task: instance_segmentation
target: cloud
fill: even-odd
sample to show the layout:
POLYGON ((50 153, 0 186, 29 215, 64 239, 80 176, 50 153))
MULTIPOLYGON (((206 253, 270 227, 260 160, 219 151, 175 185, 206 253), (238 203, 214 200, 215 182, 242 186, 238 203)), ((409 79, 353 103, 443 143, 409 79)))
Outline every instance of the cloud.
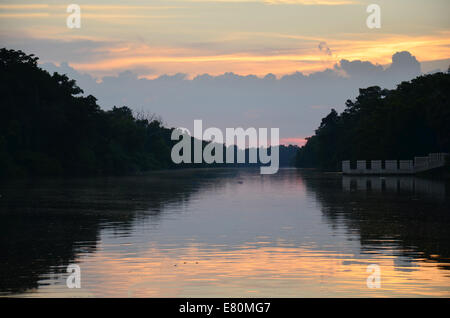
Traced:
POLYGON ((324 53, 329 56, 333 55, 331 50, 328 46, 326 42, 320 42, 318 46, 319 50, 320 51, 324 53))
POLYGON ((395 53, 392 57, 392 63, 390 67, 386 71, 394 76, 400 75, 406 77, 413 77, 421 72, 421 66, 417 59, 408 52, 405 51, 395 53))
POLYGON ((358 4, 358 1, 348 0, 184 0, 184 2, 211 2, 234 3, 253 3, 251 2, 273 5, 295 5, 316 6, 330 6, 347 5, 351 5, 358 4))
MULTIPOLYGON (((205 73, 216 75, 231 72, 264 76, 268 73, 280 75, 299 70, 308 74, 327 68, 332 68, 339 58, 349 61, 366 60, 383 65, 390 63, 392 53, 398 51, 412 51, 423 62, 448 59, 450 48, 450 32, 431 36, 375 35, 375 39, 360 38, 356 35, 347 35, 339 38, 329 39, 294 35, 280 32, 247 32, 235 31, 215 38, 202 41, 187 39, 181 41, 179 32, 175 37, 178 41, 172 44, 173 38, 161 36, 153 41, 141 34, 136 34, 132 37, 120 38, 103 37, 93 33, 64 30, 60 31, 50 28, 40 27, 27 31, 10 31, 0 30, 0 38, 1 46, 23 50, 41 57, 42 61, 57 63, 68 61, 78 70, 99 77, 116 74, 125 70, 136 70, 140 77, 154 78, 161 74, 188 73, 190 78, 205 73), (151 70, 148 74, 138 70, 151 70)), ((433 67, 426 70, 437 69, 433 67)))
POLYGON ((50 6, 47 4, 0 4, 0 9, 5 10, 29 10, 42 9, 46 9, 50 6))
POLYGON ((375 65, 370 62, 357 60, 353 61, 349 61, 345 59, 342 59, 339 64, 334 67, 337 69, 341 69, 348 75, 352 77, 362 77, 377 76, 383 73, 385 71, 381 65, 375 65))
POLYGON ((341 60, 339 64, 335 65, 335 70, 342 70, 348 77, 356 79, 361 79, 361 85, 368 84, 367 79, 371 79, 391 87, 402 80, 414 78, 421 74, 421 67, 416 58, 406 51, 404 51, 395 53, 392 57, 392 62, 389 67, 383 69, 383 66, 366 61, 354 60, 356 61, 341 60))
POLYGON ((107 109, 113 106, 127 105, 137 111, 146 111, 160 115, 170 127, 184 127, 191 130, 194 119, 202 119, 205 127, 213 126, 223 129, 230 127, 280 128, 280 136, 286 143, 290 142, 300 144, 305 137, 312 135, 320 121, 332 108, 342 111, 346 100, 357 96, 359 88, 377 85, 391 89, 402 80, 409 80, 420 74, 420 65, 415 58, 407 52, 400 52, 392 55, 392 64, 386 67, 367 61, 343 59, 332 68, 308 74, 297 72, 276 78, 272 73, 264 76, 248 75, 244 76, 229 72, 218 75, 203 74, 190 78, 185 73, 167 74, 151 78, 140 78, 137 70, 123 71, 116 75, 97 78, 81 73, 67 63, 62 63, 58 66, 52 63, 42 65, 46 70, 64 73, 77 80, 80 87, 84 89, 86 94, 92 94, 97 97, 100 105, 107 109))
POLYGON ((358 1, 344 0, 263 0, 264 3, 271 4, 286 4, 305 5, 309 6, 313 5, 320 6, 329 6, 348 5, 352 5, 360 3, 358 1))
POLYGON ((33 13, 0 13, 0 17, 3 18, 10 18, 14 19, 19 18, 29 18, 33 19, 38 18, 45 18, 49 17, 49 13, 41 12, 37 12, 33 13))

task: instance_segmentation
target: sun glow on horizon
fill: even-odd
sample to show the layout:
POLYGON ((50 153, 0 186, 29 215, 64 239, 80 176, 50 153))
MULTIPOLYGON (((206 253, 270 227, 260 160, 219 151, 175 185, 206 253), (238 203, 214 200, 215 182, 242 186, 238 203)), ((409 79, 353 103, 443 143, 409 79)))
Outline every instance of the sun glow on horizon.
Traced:
MULTIPOLYGON (((171 77, 179 80, 234 75, 270 79, 281 79, 288 74, 300 78, 307 77, 313 81, 325 74, 346 77, 346 73, 341 66, 343 60, 371 62, 370 67, 387 69, 391 65, 393 54, 407 50, 421 64, 423 73, 436 70, 447 70, 450 59, 450 25, 446 13, 450 8, 448 0, 424 2, 417 0, 401 0, 381 3, 382 20, 380 29, 369 29, 366 24, 368 0, 155 0, 150 3, 138 0, 132 0, 126 3, 117 0, 80 2, 81 14, 81 28, 67 28, 67 4, 56 0, 50 0, 45 3, 28 3, 24 0, 21 4, 6 0, 0 4, 0 46, 36 55, 42 65, 67 66, 99 85, 106 78, 119 77, 123 74, 132 74, 133 79, 162 79, 171 77)), ((312 127, 304 130, 283 133, 281 143, 301 146, 306 143, 305 137, 312 134, 312 127)), ((302 106, 313 116, 322 116, 332 107, 330 102, 324 102, 318 97, 302 106)), ((142 100, 134 100, 134 104, 155 105, 158 98, 144 90, 142 100)), ((130 96, 117 96, 121 103, 130 103, 130 96)), ((249 114, 244 115, 257 123, 259 115, 249 114)), ((177 118, 178 114, 171 114, 166 117, 177 118)), ((164 114, 167 108, 158 111, 164 114)))
POLYGON ((365 25, 367 1, 333 0, 215 0, 155 1, 150 5, 137 0, 126 4, 113 0, 108 3, 80 3, 82 27, 78 29, 68 29, 65 25, 67 4, 51 0, 47 4, 7 3, 0 4, 0 38, 3 46, 18 49, 23 48, 39 56, 42 62, 62 63, 67 62, 78 70, 96 76, 113 75, 128 69, 151 69, 151 72, 140 71, 139 77, 154 78, 158 75, 184 73, 191 78, 200 74, 216 75, 231 72, 242 75, 290 74, 298 71, 307 74, 331 68, 342 59, 369 61, 375 64, 390 65, 392 54, 401 51, 410 51, 420 62, 450 59, 450 29, 448 23, 441 22, 438 12, 449 5, 440 1, 434 5, 420 4, 416 1, 409 1, 408 11, 411 15, 411 30, 404 30, 405 20, 393 20, 392 12, 401 4, 383 4, 383 27, 378 30, 370 30, 365 25), (429 7, 437 14, 435 19, 428 19, 422 31, 414 30, 424 17, 413 17, 429 7), (61 49, 59 54, 42 47, 46 43, 61 49), (318 48, 322 43, 327 46, 326 52, 318 48), (352 18, 343 20, 342 15, 352 18))

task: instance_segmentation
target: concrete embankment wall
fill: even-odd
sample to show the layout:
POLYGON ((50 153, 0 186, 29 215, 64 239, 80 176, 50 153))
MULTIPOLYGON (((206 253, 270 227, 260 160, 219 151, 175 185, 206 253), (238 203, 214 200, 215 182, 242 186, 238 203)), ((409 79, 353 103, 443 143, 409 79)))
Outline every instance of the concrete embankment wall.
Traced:
POLYGON ((416 173, 430 170, 444 166, 448 158, 448 154, 442 153, 433 153, 425 157, 415 157, 414 160, 369 160, 356 160, 356 167, 353 168, 349 160, 342 161, 342 172, 345 174, 414 174, 416 173))

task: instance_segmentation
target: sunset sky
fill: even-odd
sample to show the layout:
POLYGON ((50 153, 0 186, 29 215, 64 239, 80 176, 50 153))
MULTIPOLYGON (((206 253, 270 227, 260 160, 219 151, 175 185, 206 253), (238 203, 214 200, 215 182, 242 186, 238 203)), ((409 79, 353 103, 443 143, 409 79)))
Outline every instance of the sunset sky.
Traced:
MULTIPOLYGON (((166 74, 183 73, 186 79, 192 79, 201 74, 218 75, 230 72, 241 75, 255 75, 261 78, 272 72, 278 79, 284 75, 299 72, 309 74, 331 69, 344 60, 361 60, 388 67, 394 53, 408 50, 421 64, 421 71, 426 72, 438 69, 446 70, 450 61, 450 2, 446 0, 419 1, 415 0, 201 0, 130 1, 106 0, 73 1, 81 7, 81 28, 69 29, 66 24, 68 2, 48 0, 44 2, 23 0, 19 1, 0 1, 0 46, 37 54, 41 62, 59 66, 64 62, 78 72, 87 74, 99 82, 106 76, 117 76, 125 71, 129 71, 138 78, 154 79, 166 74), (368 14, 365 9, 371 2, 381 6, 381 29, 370 29, 365 25, 368 14)), ((320 117, 329 111, 330 105, 312 101, 307 107, 322 109, 313 119, 314 127, 320 122, 320 117)), ((312 125, 298 136, 293 131, 281 135, 285 138, 303 138, 312 133, 312 125)), ((176 125, 182 123, 170 114, 159 111, 170 123, 176 125)), ((259 125, 250 121, 246 124, 259 125)))
POLYGON ((368 29, 365 22, 367 18, 366 7, 374 0, 197 0, 133 1, 103 0, 77 1, 81 8, 81 29, 70 29, 66 27, 67 2, 49 0, 44 2, 30 1, 1 1, 1 40, 6 44, 29 47, 33 52, 33 42, 42 60, 54 62, 68 61, 76 69, 98 75, 109 74, 126 69, 138 69, 141 76, 151 77, 162 74, 183 72, 192 75, 204 73, 217 74, 227 72, 261 75, 269 73, 284 74, 299 70, 306 73, 323 69, 332 65, 340 59, 362 59, 381 64, 388 64, 393 53, 404 50, 410 51, 422 62, 450 58, 450 3, 446 0, 419 1, 415 0, 375 1, 381 6, 382 29, 368 29), (324 41, 330 50, 319 50, 318 45, 324 41), (42 46, 54 42, 57 50, 48 47, 47 52, 42 46))

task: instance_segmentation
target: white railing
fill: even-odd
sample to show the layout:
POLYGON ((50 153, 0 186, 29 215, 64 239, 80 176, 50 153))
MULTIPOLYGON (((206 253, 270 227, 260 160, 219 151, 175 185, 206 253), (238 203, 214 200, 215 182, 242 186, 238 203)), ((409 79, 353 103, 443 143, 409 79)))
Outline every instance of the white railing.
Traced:
POLYGON ((441 167, 446 164, 446 159, 449 155, 445 153, 433 153, 425 157, 415 157, 414 160, 386 160, 384 169, 383 167, 382 169, 381 160, 372 160, 370 169, 366 168, 366 160, 358 160, 356 169, 351 169, 350 160, 342 161, 342 172, 345 174, 412 174, 429 170, 441 167))

